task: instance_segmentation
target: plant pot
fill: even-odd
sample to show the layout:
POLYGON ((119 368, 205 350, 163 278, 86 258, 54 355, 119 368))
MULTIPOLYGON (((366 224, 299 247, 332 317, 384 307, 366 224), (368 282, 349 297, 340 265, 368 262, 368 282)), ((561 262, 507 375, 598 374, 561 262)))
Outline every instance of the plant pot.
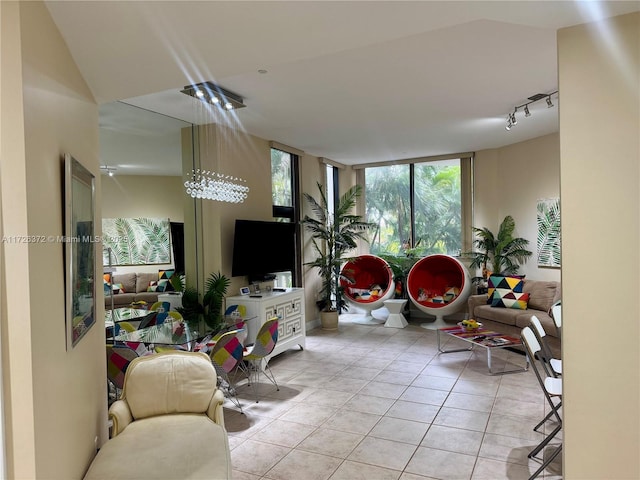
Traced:
POLYGON ((326 312, 322 311, 321 313, 320 311, 321 327, 324 330, 338 330, 338 311, 332 311, 326 312))

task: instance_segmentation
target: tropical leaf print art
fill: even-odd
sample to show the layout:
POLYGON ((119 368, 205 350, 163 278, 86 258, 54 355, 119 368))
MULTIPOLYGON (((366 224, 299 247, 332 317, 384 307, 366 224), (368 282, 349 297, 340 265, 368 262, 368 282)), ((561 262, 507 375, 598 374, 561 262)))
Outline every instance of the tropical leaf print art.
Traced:
POLYGON ((537 238, 538 260, 538 266, 543 267, 554 267, 559 268, 561 265, 561 234, 560 211, 560 203, 558 198, 538 200, 537 207, 537 225, 538 231, 537 238))
POLYGON ((112 265, 134 265, 157 264, 167 264, 171 262, 169 220, 154 218, 111 218, 113 219, 102 219, 103 261, 104 266, 109 264, 108 248, 112 248, 112 265))

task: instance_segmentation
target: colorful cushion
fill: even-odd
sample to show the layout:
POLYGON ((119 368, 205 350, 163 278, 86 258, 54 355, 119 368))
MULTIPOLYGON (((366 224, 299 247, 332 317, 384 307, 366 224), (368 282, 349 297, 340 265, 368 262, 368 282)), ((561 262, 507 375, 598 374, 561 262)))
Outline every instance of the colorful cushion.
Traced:
POLYGON ((520 293, 507 289, 496 288, 493 293, 491 305, 493 307, 526 310, 528 305, 529 297, 529 293, 520 293))
POLYGON ((156 281, 150 281, 146 291, 149 292, 156 292, 157 290, 158 282, 156 281))
POLYGON ((171 269, 172 270, 159 270, 158 277, 159 280, 166 279, 168 280, 169 279, 175 274, 175 270, 171 269))
POLYGON ((157 285, 156 291, 158 292, 162 292, 173 291, 172 286, 169 280, 167 279, 161 279, 163 280, 158 280, 157 285))
POLYGON ((491 275, 488 280, 487 303, 492 305, 492 299, 494 291, 497 288, 506 289, 511 290, 516 293, 522 293, 524 284, 523 280, 525 276, 511 276, 491 275))
POLYGON ((112 286, 112 290, 114 294, 117 294, 126 293, 124 289, 122 284, 113 284, 112 286))
POLYGON ((159 270, 158 277, 158 287, 157 292, 167 292, 175 290, 173 286, 170 281, 174 274, 175 274, 175 270, 171 269, 172 270, 159 270), (166 282, 161 284, 160 282, 166 282), (160 288, 162 285, 162 289, 160 288))

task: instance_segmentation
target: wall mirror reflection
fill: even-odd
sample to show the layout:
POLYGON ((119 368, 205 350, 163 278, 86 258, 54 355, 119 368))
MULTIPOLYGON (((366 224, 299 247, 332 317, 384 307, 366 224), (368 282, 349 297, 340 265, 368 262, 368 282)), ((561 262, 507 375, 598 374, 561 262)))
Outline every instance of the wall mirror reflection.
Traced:
POLYGON ((183 170, 192 171, 194 164, 190 137, 193 124, 122 102, 114 102, 100 106, 99 119, 101 178, 103 250, 105 309, 130 306, 132 302, 143 301, 149 305, 161 292, 152 290, 151 283, 160 279, 164 272, 190 273, 184 259, 194 252, 195 224, 194 202, 184 194, 183 170), (166 251, 162 261, 156 256, 149 257, 145 241, 150 252, 166 251), (155 225, 170 225, 169 231, 157 231, 155 225), (134 235, 143 236, 142 243, 130 242, 134 235), (107 248, 111 248, 111 267, 107 248))

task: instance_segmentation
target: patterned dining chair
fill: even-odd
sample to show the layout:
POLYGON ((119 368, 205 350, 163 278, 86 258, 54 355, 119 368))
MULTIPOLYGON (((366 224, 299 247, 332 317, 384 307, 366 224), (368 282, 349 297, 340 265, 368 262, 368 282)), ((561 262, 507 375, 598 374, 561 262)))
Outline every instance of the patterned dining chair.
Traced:
POLYGON ((256 399, 256 403, 259 402, 258 387, 258 383, 261 373, 279 389, 279 387, 266 359, 272 352, 277 344, 278 336, 278 317, 269 320, 262 325, 256 337, 256 341, 253 345, 247 346, 244 356, 244 361, 249 365, 239 364, 240 368, 244 370, 247 375, 250 385, 252 385, 256 399))
POLYGON ((209 352, 209 356, 216 371, 218 376, 218 386, 232 402, 239 408, 241 413, 243 413, 242 407, 238 398, 235 385, 229 375, 243 360, 244 347, 240 339, 244 334, 244 330, 233 330, 223 334, 215 340, 215 343, 209 352))
MULTIPOLYGON (((126 345, 114 345, 106 344, 107 373, 107 379, 110 386, 109 390, 114 390, 113 401, 117 400, 120 396, 124 383, 125 374, 130 362, 134 359, 139 357, 138 353, 133 349, 126 345)), ((112 403, 111 397, 108 403, 112 403)))

